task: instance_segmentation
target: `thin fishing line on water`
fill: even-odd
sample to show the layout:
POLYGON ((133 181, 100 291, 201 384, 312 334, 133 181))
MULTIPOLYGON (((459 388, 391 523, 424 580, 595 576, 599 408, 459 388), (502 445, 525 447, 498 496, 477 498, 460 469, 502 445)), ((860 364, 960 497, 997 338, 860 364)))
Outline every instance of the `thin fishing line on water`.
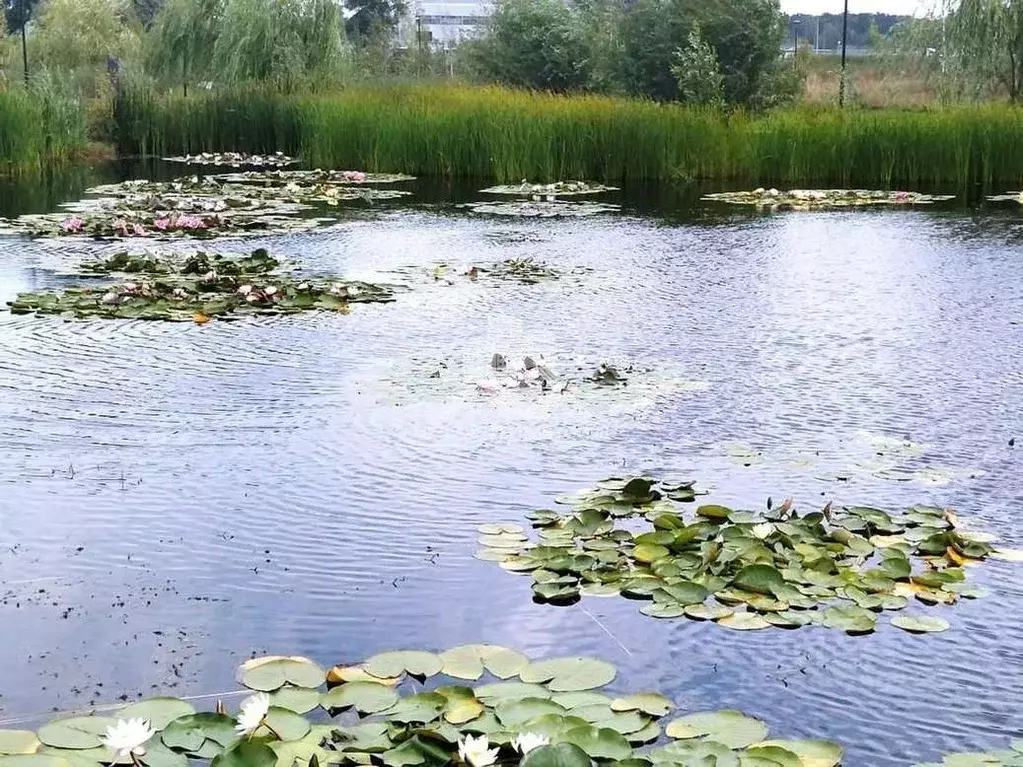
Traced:
POLYGON ((633 653, 608 629, 606 625, 584 607, 580 610, 586 615, 626 653, 629 657, 633 657, 633 653))
MULTIPOLYGON (((132 702, 126 701, 124 702, 99 704, 85 708, 69 710, 57 713, 57 718, 88 715, 100 712, 116 711, 132 704, 132 702)), ((186 696, 178 696, 178 700, 187 701, 197 701, 238 697, 250 694, 253 691, 244 689, 186 696)), ((5 718, 0 718, 0 727, 18 724, 22 724, 45 719, 51 719, 55 717, 55 712, 49 710, 48 712, 5 718)))

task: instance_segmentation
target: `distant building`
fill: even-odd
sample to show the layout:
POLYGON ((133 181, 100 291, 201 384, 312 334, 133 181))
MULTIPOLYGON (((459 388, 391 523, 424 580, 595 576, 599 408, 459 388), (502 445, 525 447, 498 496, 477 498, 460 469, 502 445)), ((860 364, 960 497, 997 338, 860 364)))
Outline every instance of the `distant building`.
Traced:
POLYGON ((436 48, 452 48, 463 40, 479 35, 491 15, 493 5, 491 0, 416 0, 410 4, 407 17, 403 21, 401 38, 406 46, 415 47, 420 39, 427 45, 436 48))

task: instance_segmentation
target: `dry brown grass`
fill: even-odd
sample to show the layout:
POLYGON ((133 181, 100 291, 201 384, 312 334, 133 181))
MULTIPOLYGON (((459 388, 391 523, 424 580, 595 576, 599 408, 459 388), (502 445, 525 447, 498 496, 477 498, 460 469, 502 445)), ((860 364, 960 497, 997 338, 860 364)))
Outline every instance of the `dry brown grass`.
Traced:
MULTIPOLYGON (((848 65, 847 102, 870 108, 921 108, 934 105, 938 99, 938 92, 921 73, 856 62, 848 65)), ((840 68, 837 58, 831 66, 816 65, 807 74, 804 92, 804 101, 815 104, 837 104, 840 82, 840 68)))

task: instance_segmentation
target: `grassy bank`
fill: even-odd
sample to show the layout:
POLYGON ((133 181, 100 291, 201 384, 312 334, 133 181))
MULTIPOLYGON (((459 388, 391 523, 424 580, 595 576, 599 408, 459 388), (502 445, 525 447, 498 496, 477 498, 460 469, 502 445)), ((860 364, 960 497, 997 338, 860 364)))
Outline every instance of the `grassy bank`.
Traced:
POLYGON ((87 146, 86 117, 78 102, 57 88, 42 83, 31 91, 18 87, 0 90, 0 170, 7 171, 35 170, 64 162, 83 153, 87 146))
POLYGON ((785 110, 759 116, 731 114, 601 96, 559 96, 503 89, 447 85, 355 88, 338 93, 285 95, 263 90, 183 96, 128 95, 117 109, 121 153, 165 154, 220 149, 298 152, 313 165, 429 175, 491 178, 502 181, 584 178, 612 182, 678 179, 739 179, 753 183, 887 187, 895 186, 1018 187, 1023 178, 1023 110, 997 106, 921 111, 838 110, 820 107, 785 110))

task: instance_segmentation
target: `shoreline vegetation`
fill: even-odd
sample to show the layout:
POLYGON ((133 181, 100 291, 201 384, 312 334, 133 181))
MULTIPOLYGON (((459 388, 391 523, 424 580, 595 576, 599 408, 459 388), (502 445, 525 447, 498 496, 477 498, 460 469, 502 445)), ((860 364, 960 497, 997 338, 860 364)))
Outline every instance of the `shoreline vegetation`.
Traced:
MULTIPOLYGON (((118 156, 165 156, 230 151, 293 154, 311 167, 352 167, 433 177, 487 179, 502 183, 582 178, 608 183, 740 180, 758 185, 941 189, 970 194, 1013 187, 1023 175, 1023 112, 1008 105, 945 107, 926 110, 850 109, 803 105, 759 113, 594 95, 562 95, 494 86, 419 84, 353 87, 323 94, 291 93, 256 85, 209 93, 163 94, 140 88, 124 90, 113 108, 113 134, 118 156)), ((49 98, 12 89, 0 93, 0 166, 10 170, 32 170, 83 158, 93 150, 84 110, 54 109, 49 98)))

